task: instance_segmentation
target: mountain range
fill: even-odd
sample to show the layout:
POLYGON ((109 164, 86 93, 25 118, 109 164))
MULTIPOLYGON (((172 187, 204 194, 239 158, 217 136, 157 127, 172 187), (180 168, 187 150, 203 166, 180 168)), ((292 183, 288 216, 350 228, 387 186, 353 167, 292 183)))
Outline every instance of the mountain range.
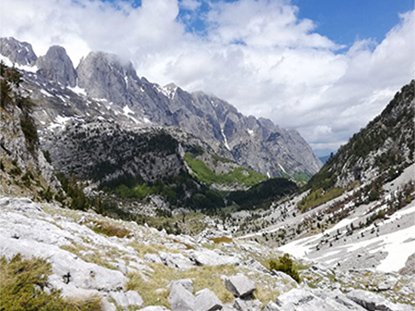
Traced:
POLYGON ((322 167, 304 140, 294 131, 281 129, 269 120, 243 116, 231 105, 213 96, 198 92, 189 93, 174 85, 162 87, 137 76, 132 64, 110 54, 94 51, 81 60, 76 69, 62 47, 52 46, 44 56, 37 57, 29 44, 10 38, 0 38, 0 310, 40 310, 245 311, 342 311, 413 310, 415 305, 415 177, 414 142, 415 80, 403 86, 382 112, 330 157, 322 167))
POLYGON ((153 126, 176 127, 205 141, 218 154, 270 177, 284 176, 299 180, 306 180, 319 170, 321 163, 313 153, 310 147, 297 131, 280 128, 268 119, 243 116, 235 107, 217 97, 200 92, 189 93, 172 84, 163 87, 138 76, 131 62, 125 62, 115 55, 99 52, 92 52, 82 59, 75 69, 64 48, 53 45, 44 56, 37 57, 29 43, 20 42, 13 38, 0 38, 0 54, 17 67, 25 70, 24 81, 32 93, 32 98, 42 99, 42 108, 36 116, 43 128, 70 118, 86 118, 90 116, 102 117, 106 119, 121 122, 123 126, 146 127, 153 126))

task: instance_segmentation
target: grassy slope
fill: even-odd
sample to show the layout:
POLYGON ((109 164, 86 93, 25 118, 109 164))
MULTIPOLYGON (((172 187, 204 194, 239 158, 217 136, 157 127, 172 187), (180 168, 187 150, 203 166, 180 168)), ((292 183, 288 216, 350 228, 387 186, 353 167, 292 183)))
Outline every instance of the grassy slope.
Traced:
POLYGON ((208 185, 217 184, 227 185, 238 184, 248 186, 252 186, 266 180, 266 176, 263 175, 251 169, 246 169, 242 167, 239 167, 226 174, 217 174, 207 167, 204 162, 196 158, 190 154, 186 154, 184 158, 186 162, 192 170, 196 178, 197 178, 202 182, 208 185))

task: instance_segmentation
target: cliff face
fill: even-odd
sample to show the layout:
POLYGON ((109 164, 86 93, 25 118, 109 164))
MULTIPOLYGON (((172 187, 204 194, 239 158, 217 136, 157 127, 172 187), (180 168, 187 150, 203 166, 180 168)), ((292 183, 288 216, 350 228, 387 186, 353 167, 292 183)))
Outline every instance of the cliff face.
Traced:
POLYGON ((18 87, 20 78, 18 72, 14 69, 6 68, 2 65, 2 75, 0 78, 2 93, 2 97, 0 109, 0 193, 6 194, 23 195, 33 196, 39 198, 47 198, 53 192, 57 191, 59 187, 59 183, 54 175, 52 166, 46 159, 44 153, 40 150, 36 126, 31 114, 32 102, 21 94, 18 87))

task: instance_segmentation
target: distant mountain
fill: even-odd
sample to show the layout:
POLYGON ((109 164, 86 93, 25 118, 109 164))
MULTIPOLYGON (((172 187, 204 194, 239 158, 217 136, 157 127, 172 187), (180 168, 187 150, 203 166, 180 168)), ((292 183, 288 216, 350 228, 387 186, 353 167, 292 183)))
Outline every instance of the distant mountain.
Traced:
POLYGON ((295 131, 280 128, 267 119, 244 116, 232 106, 219 98, 201 92, 189 93, 172 84, 163 87, 139 77, 130 62, 123 61, 115 55, 99 52, 92 52, 81 60, 76 69, 62 47, 54 46, 49 49, 45 56, 36 57, 29 43, 20 42, 12 38, 1 38, 1 53, 5 61, 9 60, 24 71, 24 80, 29 92, 41 105, 35 115, 41 127, 46 128, 54 124, 59 124, 68 119, 86 119, 91 116, 100 117, 117 122, 128 127, 139 127, 170 126, 177 127, 205 141, 218 154, 270 177, 277 176, 286 176, 296 179, 308 178, 318 171, 321 164, 303 138, 295 131))
POLYGON ((330 155, 326 155, 324 156, 320 156, 319 159, 322 163, 323 165, 330 159, 330 155))

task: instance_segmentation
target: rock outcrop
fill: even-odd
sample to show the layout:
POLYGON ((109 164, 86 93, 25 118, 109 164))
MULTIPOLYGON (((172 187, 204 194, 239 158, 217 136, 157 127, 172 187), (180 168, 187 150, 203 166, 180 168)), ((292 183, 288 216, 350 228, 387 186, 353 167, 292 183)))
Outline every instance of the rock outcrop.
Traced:
POLYGON ((32 48, 31 44, 26 42, 21 42, 11 37, 6 38, 0 38, 0 54, 8 58, 13 63, 20 65, 26 65, 31 66, 36 63, 37 57, 32 48))
POLYGON ((71 60, 66 53, 66 51, 63 47, 57 46, 51 46, 48 50, 45 56, 38 57, 36 64, 38 68, 37 73, 47 79, 61 84, 63 86, 75 87, 77 79, 77 75, 71 60))

